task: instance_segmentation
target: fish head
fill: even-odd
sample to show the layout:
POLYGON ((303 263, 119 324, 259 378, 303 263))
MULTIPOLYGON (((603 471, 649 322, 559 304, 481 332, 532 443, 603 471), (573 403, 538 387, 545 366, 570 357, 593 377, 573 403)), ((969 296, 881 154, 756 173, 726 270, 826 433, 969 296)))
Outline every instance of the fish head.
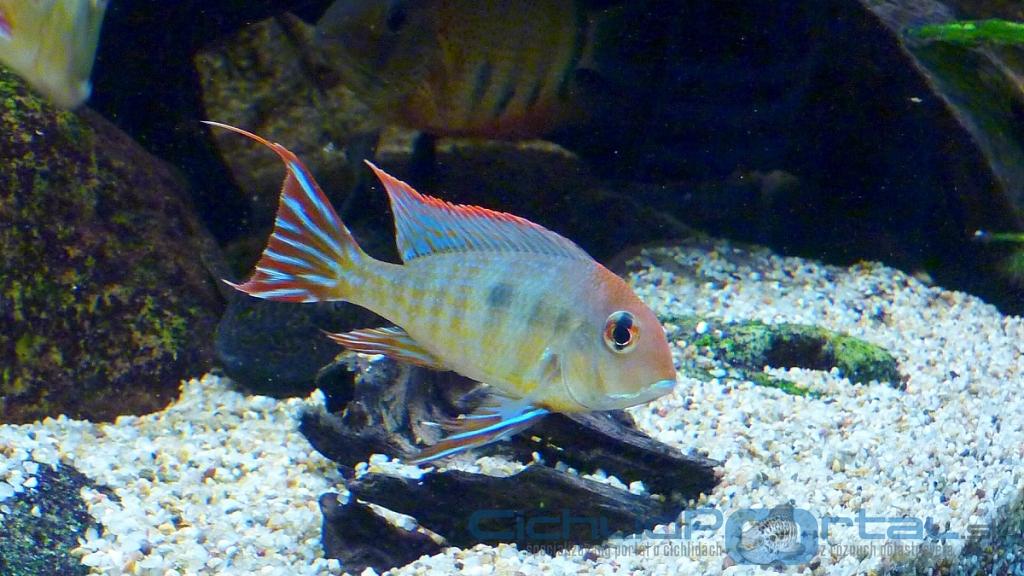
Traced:
POLYGON ((91 91, 90 77, 108 0, 0 0, 0 61, 23 77, 28 83, 59 105, 68 108, 76 106, 88 98, 91 91))
POLYGON ((437 47, 437 13, 431 1, 393 0, 337 0, 329 8, 316 25, 316 44, 331 66, 341 74, 343 81, 358 93, 386 90, 393 93, 421 81, 426 71, 426 63, 431 60, 429 50, 437 47))
POLYGON ((602 292, 588 308, 587 319, 579 324, 574 330, 565 354, 563 380, 568 395, 578 404, 588 410, 612 410, 643 404, 672 391, 676 383, 676 371, 664 330, 654 313, 644 304, 620 278, 602 268, 602 292))

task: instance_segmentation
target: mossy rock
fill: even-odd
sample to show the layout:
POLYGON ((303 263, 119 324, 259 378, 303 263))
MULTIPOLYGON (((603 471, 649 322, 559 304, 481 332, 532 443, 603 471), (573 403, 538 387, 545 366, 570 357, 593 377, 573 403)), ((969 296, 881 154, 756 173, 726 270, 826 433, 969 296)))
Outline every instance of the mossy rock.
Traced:
POLYGON ((203 267, 203 256, 211 253, 215 246, 195 219, 178 175, 96 114, 58 111, 32 92, 13 73, 0 68, 0 195, 0 350, 0 422, 23 422, 64 413, 71 417, 105 420, 127 413, 142 413, 160 409, 176 396, 180 380, 203 372, 208 365, 211 335, 221 303, 214 283, 203 267))
POLYGON ((1024 45, 1024 24, 997 19, 973 21, 959 21, 937 24, 930 24, 911 29, 907 32, 910 37, 972 47, 984 45, 1024 45))
MULTIPOLYGON (((323 71, 316 54, 309 51, 313 28, 290 15, 261 21, 201 50, 193 57, 201 87, 203 105, 209 118, 241 127, 283 144, 299 156, 324 186, 324 191, 337 206, 344 202, 357 177, 367 177, 368 172, 361 162, 351 167, 345 148, 358 135, 369 135, 379 129, 379 124, 354 95, 323 71)), ((212 130, 212 139, 249 205, 251 223, 257 227, 272 224, 283 178, 283 168, 271 152, 225 130, 212 130)))
MULTIPOLYGON (((973 153, 985 162, 978 172, 979 181, 984 180, 986 171, 994 177, 994 194, 982 194, 980 190, 971 191, 949 180, 941 185, 955 191, 964 208, 961 216, 951 219, 961 227, 968 241, 977 230, 1000 231, 1020 231, 1024 225, 1024 131, 1020 119, 1024 104, 1024 92, 1019 81, 1024 68, 1024 3, 1015 0, 860 0, 899 41, 901 49, 928 83, 930 89, 973 142, 973 153)), ((1019 287, 1024 283, 1011 248, 995 244, 979 245, 975 256, 961 259, 957 264, 966 271, 973 262, 985 262, 984 274, 976 274, 978 283, 955 286, 990 298, 1008 312, 1020 313, 1019 287)), ((969 154, 954 152, 947 148, 939 156, 949 167, 970 170, 969 154)), ((957 130, 949 130, 950 141, 957 130)))
MULTIPOLYGON (((761 386, 779 389, 789 394, 819 398, 820 393, 806 389, 793 382, 771 376, 763 371, 765 367, 786 368, 794 367, 827 371, 835 369, 852 383, 865 385, 874 382, 885 383, 901 389, 904 384, 896 359, 881 347, 848 335, 834 332, 818 326, 784 323, 771 325, 756 321, 724 323, 712 319, 693 316, 669 318, 676 327, 674 334, 701 334, 691 343, 715 359, 735 377, 749 380, 761 386)), ((713 376, 707 371, 691 367, 683 369, 689 376, 704 380, 713 376)))
POLYGON ((89 571, 71 551, 79 546, 79 539, 83 539, 88 528, 100 529, 98 523, 88 512, 80 494, 82 487, 95 485, 77 470, 67 465, 52 467, 42 463, 36 476, 37 486, 24 491, 4 502, 0 512, 0 574, 7 576, 36 576, 44 574, 57 574, 69 576, 86 575, 89 571))

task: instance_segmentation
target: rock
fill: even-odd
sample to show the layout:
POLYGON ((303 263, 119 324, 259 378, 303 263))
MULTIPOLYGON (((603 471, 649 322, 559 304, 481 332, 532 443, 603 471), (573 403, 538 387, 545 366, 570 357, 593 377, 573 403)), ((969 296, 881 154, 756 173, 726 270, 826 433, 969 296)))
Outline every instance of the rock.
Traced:
POLYGON ((545 544, 557 549, 603 542, 616 533, 633 534, 674 520, 680 512, 679 506, 630 493, 603 483, 571 475, 540 465, 532 465, 510 477, 496 477, 453 470, 425 474, 419 481, 380 474, 368 474, 347 485, 355 497, 416 518, 422 526, 445 537, 449 546, 470 547, 480 543, 514 543, 520 547, 545 544))
POLYGON ((352 305, 341 303, 329 303, 310 305, 299 305, 262 300, 236 292, 230 296, 229 304, 217 327, 214 345, 218 362, 228 376, 252 392, 275 397, 306 396, 318 385, 318 374, 322 368, 330 363, 343 349, 326 337, 322 331, 343 332, 381 322, 375 315, 352 305))
POLYGON ((346 504, 339 504, 337 494, 327 493, 320 497, 319 503, 323 516, 322 538, 325 558, 338 558, 347 572, 354 574, 362 573, 368 566, 381 573, 391 568, 407 564, 424 555, 433 555, 441 551, 442 547, 425 534, 394 526, 367 506, 352 499, 346 504))
MULTIPOLYGON (((997 183, 1000 203, 1013 217, 1011 222, 993 221, 970 222, 968 226, 975 229, 1002 231, 1021 229, 1020 215, 1024 204, 1024 131, 1019 122, 1020 109, 1024 106, 1024 93, 1019 80, 1024 71, 1024 45, 1011 43, 962 43, 931 39, 916 32, 930 25, 945 24, 961 19, 1000 18, 1019 20, 1024 16, 1019 3, 988 0, 911 1, 907 0, 862 1, 900 43, 901 51, 914 63, 917 73, 924 77, 963 131, 968 133, 984 162, 983 173, 991 174, 997 183)), ((978 205, 993 201, 986 196, 974 197, 959 192, 969 216, 984 213, 987 207, 978 205)), ((996 271, 1018 286, 1022 281, 1021 271, 1005 259, 996 271)), ((984 258, 1014 258, 1019 252, 1008 254, 1002 246, 986 245, 984 258)))
POLYGON ((904 52, 909 55, 919 71, 935 88, 936 93, 946 105, 965 131, 969 132, 988 165, 1013 203, 1020 208, 1024 199, 1024 131, 1017 126, 1015 110, 1024 104, 1024 93, 1016 79, 1023 72, 1024 46, 1005 45, 969 45, 918 38, 914 31, 927 25, 953 22, 958 14, 988 14, 992 12, 969 2, 966 12, 956 0, 946 2, 890 0, 865 3, 900 42, 904 52))
POLYGON ((306 18, 314 19, 332 0, 255 0, 239 3, 213 3, 202 0, 184 0, 170 4, 154 4, 147 0, 120 0, 109 7, 101 38, 93 76, 94 91, 88 104, 134 138, 151 152, 179 167, 190 183, 196 205, 206 225, 219 240, 225 241, 237 236, 247 217, 244 199, 232 181, 209 138, 209 131, 199 121, 213 118, 203 109, 199 78, 191 57, 201 48, 252 23, 289 10, 300 10, 306 18))
POLYGON ((55 468, 39 464, 35 487, 27 489, 0 504, 0 572, 6 576, 36 576, 45 574, 84 575, 90 572, 71 551, 79 546, 79 539, 84 539, 86 530, 91 527, 97 531, 100 527, 87 511, 86 506, 80 495, 81 488, 92 484, 85 476, 70 466, 63 464, 55 468))
MULTIPOLYGON (((696 37, 677 35, 680 49, 696 44, 710 47, 693 58, 674 60, 677 82, 665 85, 663 113, 653 112, 651 121, 678 128, 676 145, 655 132, 645 141, 659 153, 692 160, 712 156, 719 173, 782 170, 795 176, 800 184, 777 195, 763 193, 757 205, 745 201, 730 209, 742 211, 729 227, 721 227, 721 210, 706 231, 747 241, 766 242, 786 254, 805 255, 846 264, 862 259, 879 260, 913 271, 925 269, 941 284, 997 299, 1001 305, 1014 306, 1014 291, 995 281, 1001 254, 971 241, 975 229, 1018 229, 1021 225, 1014 206, 1017 193, 1001 175, 996 159, 951 102, 949 93, 928 71, 904 37, 905 27, 954 12, 955 4, 930 1, 834 0, 816 3, 790 2, 745 7, 741 21, 725 16, 732 3, 701 5, 708 23, 696 37), (691 142, 706 145, 689 155, 691 142), (687 102, 687 85, 698 95, 687 102), (754 236, 767 229, 773 231, 769 238, 754 236), (888 13, 905 15, 889 21, 888 13)), ((699 210, 715 192, 700 195, 681 185, 672 194, 646 196, 677 215, 699 210)), ((950 58, 948 63, 972 69, 972 77, 988 77, 965 58, 950 58)), ((999 124, 1001 135, 1015 132, 1016 120, 999 124)), ((1013 110, 1014 96, 992 110, 1013 110)), ((721 184, 711 188, 722 194, 730 188, 721 184)), ((960 82, 961 90, 977 83, 960 82)))
POLYGON ((963 18, 974 19, 980 19, 999 18, 1019 21, 1024 20, 1024 6, 1014 0, 953 0, 951 3, 963 18))
POLYGON ((751 375, 762 373, 765 367, 788 368, 796 367, 814 370, 828 371, 835 368, 853 383, 864 384, 874 381, 901 387, 904 378, 899 374, 896 360, 884 349, 848 335, 834 333, 821 327, 786 323, 769 325, 758 322, 721 323, 710 319, 690 317, 686 318, 671 318, 671 322, 680 328, 675 333, 677 337, 699 334, 692 345, 704 349, 728 367, 742 370, 751 375), (695 330, 698 325, 703 325, 700 331, 695 330))
POLYGON ((177 395, 180 380, 206 371, 211 357, 210 339, 221 305, 216 286, 203 264, 217 259, 216 248, 193 214, 184 187, 174 171, 139 148, 133 141, 95 114, 59 112, 32 94, 15 75, 0 69, 0 133, 0 222, 0 333, 0 422, 23 422, 63 413, 75 418, 109 420, 120 414, 156 411, 177 395))
MULTIPOLYGON (((346 156, 346 145, 360 134, 375 133, 381 128, 370 113, 349 91, 339 86, 308 49, 312 28, 293 18, 282 17, 268 19, 246 28, 198 53, 195 62, 201 84, 204 107, 210 118, 246 129, 283 144, 297 154, 324 185, 324 190, 336 205, 342 205, 355 182, 356 170, 365 170, 360 161, 353 167, 346 156)), ((242 192, 250 212, 250 227, 262 227, 272 223, 283 178, 283 168, 272 153, 227 131, 212 130, 213 140, 242 192)))

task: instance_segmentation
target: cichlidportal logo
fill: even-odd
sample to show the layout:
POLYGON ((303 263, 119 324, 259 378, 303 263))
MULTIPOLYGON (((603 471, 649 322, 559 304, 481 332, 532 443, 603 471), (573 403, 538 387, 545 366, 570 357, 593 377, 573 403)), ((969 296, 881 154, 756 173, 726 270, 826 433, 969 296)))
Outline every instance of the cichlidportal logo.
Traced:
MULTIPOLYGON (((520 546, 580 542, 598 542, 614 538, 651 541, 642 550, 677 550, 683 554, 699 553, 720 555, 723 550, 737 564, 767 566, 776 568, 810 563, 825 545, 832 556, 890 555, 898 551, 912 555, 923 546, 945 547, 949 541, 962 539, 960 533, 939 526, 931 516, 871 516, 865 508, 839 515, 827 514, 817 518, 811 511, 797 507, 791 502, 772 508, 741 508, 727 514, 715 508, 691 508, 683 511, 681 521, 673 523, 674 530, 654 532, 648 528, 650 522, 637 521, 631 528, 611 517, 576 514, 568 509, 557 510, 547 509, 541 514, 512 509, 488 509, 475 511, 469 517, 467 532, 482 542, 515 542, 520 546), (713 545, 714 551, 706 550, 708 537, 694 539, 700 532, 712 538, 724 528, 724 542, 713 545), (838 526, 846 529, 842 541, 831 541, 830 535, 838 526), (686 545, 659 548, 655 543, 678 539, 686 545), (855 531, 857 540, 849 541, 850 531, 855 531)), ((987 527, 981 525, 970 527, 972 537, 976 539, 987 533, 987 527)), ((641 548, 634 543, 634 553, 641 548)))
POLYGON ((729 516, 725 525, 725 550, 736 564, 751 564, 765 566, 779 566, 804 564, 810 561, 818 552, 819 541, 818 524, 814 516, 807 511, 786 504, 769 509, 742 509, 729 516))

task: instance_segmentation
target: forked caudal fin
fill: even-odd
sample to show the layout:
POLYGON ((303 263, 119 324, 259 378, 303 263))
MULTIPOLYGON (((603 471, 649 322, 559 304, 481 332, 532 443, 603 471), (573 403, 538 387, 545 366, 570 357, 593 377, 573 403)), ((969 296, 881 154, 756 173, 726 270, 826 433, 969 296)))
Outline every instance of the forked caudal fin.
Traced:
POLYGON ((260 143, 274 151, 285 164, 287 170, 272 234, 249 280, 241 284, 230 284, 237 289, 253 296, 276 301, 303 302, 347 299, 351 292, 353 281, 358 273, 361 260, 367 258, 340 219, 308 170, 296 155, 281 145, 244 130, 217 122, 203 121, 207 124, 234 131, 260 143))

